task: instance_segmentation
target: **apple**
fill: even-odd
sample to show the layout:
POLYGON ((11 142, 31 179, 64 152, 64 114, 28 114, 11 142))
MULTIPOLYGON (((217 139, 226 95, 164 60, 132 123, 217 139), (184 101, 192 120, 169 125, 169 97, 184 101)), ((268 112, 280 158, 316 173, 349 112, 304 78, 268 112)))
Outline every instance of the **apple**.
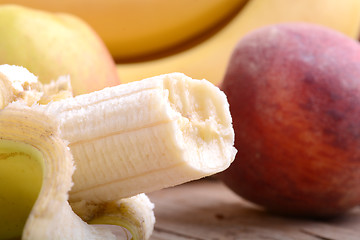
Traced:
POLYGON ((69 75, 71 80, 74 93, 76 95, 99 90, 105 87, 117 85, 120 83, 117 72, 115 63, 105 45, 96 33, 89 27, 87 23, 76 17, 68 14, 56 14, 23 7, 16 5, 0 5, 0 64, 20 65, 26 68, 31 72, 38 76, 39 80, 44 83, 48 83, 52 80, 56 80, 60 75, 69 75))
POLYGON ((284 23, 264 27, 251 32, 238 42, 229 61, 227 71, 220 86, 228 97, 235 133, 235 146, 238 151, 236 158, 229 169, 218 176, 226 185, 242 197, 275 213, 293 216, 323 218, 338 216, 360 204, 360 48, 359 43, 340 33, 321 26, 303 23, 284 23))

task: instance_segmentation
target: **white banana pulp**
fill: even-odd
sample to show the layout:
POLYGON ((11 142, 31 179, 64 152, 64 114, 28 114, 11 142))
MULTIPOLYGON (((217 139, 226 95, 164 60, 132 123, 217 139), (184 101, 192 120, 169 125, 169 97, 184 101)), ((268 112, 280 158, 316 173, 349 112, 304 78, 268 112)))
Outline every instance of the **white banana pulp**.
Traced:
POLYGON ((73 177, 75 184, 70 194, 72 200, 84 199, 101 202, 135 195, 139 193, 153 191, 210 175, 228 168, 234 157, 236 150, 232 147, 234 138, 226 97, 220 90, 206 80, 194 80, 182 74, 175 73, 155 77, 111 88, 107 88, 101 91, 62 100, 44 106, 46 113, 55 117, 60 121, 60 128, 61 136, 68 141, 75 160, 77 169, 73 177))

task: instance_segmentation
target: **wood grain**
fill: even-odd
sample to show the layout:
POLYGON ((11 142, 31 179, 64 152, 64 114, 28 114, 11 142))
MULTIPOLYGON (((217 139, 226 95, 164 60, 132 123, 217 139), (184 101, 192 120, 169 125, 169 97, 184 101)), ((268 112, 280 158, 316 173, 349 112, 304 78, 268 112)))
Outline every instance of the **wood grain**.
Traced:
POLYGON ((220 182, 212 180, 201 180, 175 187, 166 189, 148 194, 150 198, 155 204, 155 214, 157 222, 151 240, 247 240, 360 240, 360 207, 357 207, 347 214, 338 218, 325 221, 290 218, 274 215, 240 198, 232 192, 220 182))

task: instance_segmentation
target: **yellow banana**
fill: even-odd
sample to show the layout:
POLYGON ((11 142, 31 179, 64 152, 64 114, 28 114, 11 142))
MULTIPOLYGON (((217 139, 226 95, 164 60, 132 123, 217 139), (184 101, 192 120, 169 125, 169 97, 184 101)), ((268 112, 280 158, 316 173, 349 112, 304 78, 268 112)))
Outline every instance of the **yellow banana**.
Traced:
POLYGON ((236 43, 246 34, 250 31, 265 25, 282 22, 301 21, 309 22, 324 25, 334 29, 354 38, 358 38, 360 27, 360 1, 356 0, 346 0, 342 1, 334 0, 319 0, 315 1, 311 0, 292 1, 286 0, 249 0, 242 10, 225 26, 215 34, 199 43, 188 48, 170 51, 166 56, 150 60, 145 59, 132 63, 122 63, 118 64, 118 72, 123 82, 128 82, 170 72, 178 71, 194 78, 204 78, 215 84, 219 83, 223 78, 229 58, 236 43))
POLYGON ((205 80, 194 80, 180 73, 168 74, 101 90, 96 92, 39 104, 44 95, 69 91, 63 81, 53 83, 50 87, 40 85, 34 76, 22 68, 7 65, 0 68, 0 93, 7 93, 3 102, 8 104, 0 111, 0 209, 0 239, 15 238, 41 240, 54 239, 115 239, 122 233, 124 239, 149 239, 153 229, 155 221, 152 204, 144 193, 179 184, 213 174, 226 169, 235 158, 234 136, 228 104, 225 95, 216 87, 205 80), (109 228, 109 224, 123 227, 109 228), (17 98, 10 94, 16 92, 17 98))
MULTIPOLYGON (((149 55, 163 51, 199 36, 220 24, 240 9, 246 0, 183 0, 179 1, 157 0, 145 1, 121 0, 115 1, 105 0, 101 1, 73 0, 54 1, 40 0, 34 0, 30 1, 22 0, 12 0, 11 3, 54 12, 67 12, 78 16, 90 24, 103 40, 114 57, 123 61, 149 55)), ((5 0, 0 0, 0 4, 9 2, 5 0)))

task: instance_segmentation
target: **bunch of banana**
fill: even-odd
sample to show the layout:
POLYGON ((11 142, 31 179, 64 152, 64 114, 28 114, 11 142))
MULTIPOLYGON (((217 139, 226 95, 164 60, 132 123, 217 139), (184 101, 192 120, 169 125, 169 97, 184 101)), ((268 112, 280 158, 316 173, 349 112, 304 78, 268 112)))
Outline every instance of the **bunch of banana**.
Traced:
POLYGON ((66 0, 58 1, 36 0, 29 1, 25 0, 0 0, 0 4, 6 4, 10 3, 52 12, 65 12, 79 17, 87 22, 99 35, 103 40, 115 58, 122 61, 147 56, 161 52, 198 37, 212 29, 220 25, 230 17, 238 12, 246 0, 182 0, 178 1, 158 0, 143 0, 139 1, 125 0, 110 1, 66 0))
MULTIPOLYGON (((120 78, 123 83, 129 82, 171 72, 182 72, 195 78, 204 78, 215 84, 219 83, 223 78, 231 52, 238 41, 251 30, 270 24, 285 22, 301 21, 324 25, 339 31, 354 38, 359 38, 360 22, 360 1, 356 0, 303 0, 299 1, 279 0, 207 0, 193 1, 189 0, 175 1, 158 0, 142 1, 123 0, 119 1, 102 1, 68 0, 52 2, 41 0, 26 1, 22 0, 12 0, 11 3, 54 12, 66 12, 78 16, 90 24, 103 40, 114 58, 118 63, 118 71, 120 78)), ((10 2, 5 0, 0 0, 0 4, 10 2)))
MULTIPOLYGON (((222 79, 226 69, 229 57, 236 43, 251 30, 270 24, 285 22, 301 21, 324 25, 334 29, 354 38, 359 38, 360 22, 360 0, 303 0, 299 1, 279 0, 207 0, 193 1, 189 0, 175 1, 158 0, 142 1, 123 0, 119 1, 102 1, 68 0, 52 2, 41 0, 26 1, 22 0, 11 0, 12 3, 49 11, 70 13, 80 17, 90 24, 103 40, 114 57, 118 62, 118 73, 123 83, 171 72, 182 72, 195 78, 204 78, 215 84, 219 83, 222 79)), ((9 1, 0 0, 1 4, 9 1)))
POLYGON ((153 205, 145 193, 197 179, 217 173, 227 168, 233 160, 236 152, 233 146, 234 136, 228 103, 225 94, 207 80, 196 80, 179 73, 162 75, 74 97, 71 96, 71 86, 67 77, 47 85, 40 84, 34 75, 20 67, 4 65, 0 68, 0 92, 2 108, 0 114, 0 239, 12 239, 17 238, 38 240, 55 239, 116 239, 121 236, 125 239, 149 239, 155 222, 153 205), (116 225, 121 227, 111 228, 107 225, 116 225))
POLYGON ((156 56, 152 59, 147 58, 139 59, 135 62, 124 62, 118 63, 118 72, 123 82, 133 81, 151 76, 170 72, 179 71, 195 78, 204 78, 215 84, 220 83, 224 76, 230 56, 236 44, 241 38, 254 29, 271 24, 283 22, 296 22, 300 21, 323 25, 334 29, 358 40, 360 28, 360 1, 356 0, 345 0, 341 1, 335 0, 303 0, 299 1, 279 0, 249 0, 241 10, 225 25, 215 33, 200 41, 186 46, 179 46, 165 53, 161 56, 156 56))

